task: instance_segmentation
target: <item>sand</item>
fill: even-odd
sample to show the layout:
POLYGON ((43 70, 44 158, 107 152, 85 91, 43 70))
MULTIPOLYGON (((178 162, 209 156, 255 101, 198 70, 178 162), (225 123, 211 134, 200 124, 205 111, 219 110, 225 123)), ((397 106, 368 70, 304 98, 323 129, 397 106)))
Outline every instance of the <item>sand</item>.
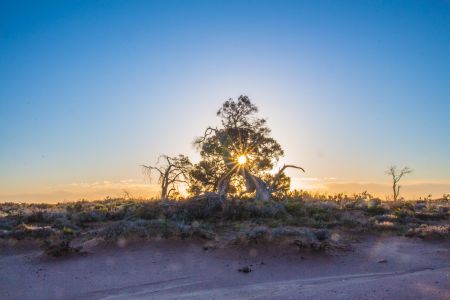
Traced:
POLYGON ((241 247, 235 246, 205 250, 204 243, 197 241, 181 241, 121 242, 117 245, 87 244, 88 254, 55 259, 46 257, 35 247, 17 246, 3 246, 0 250, 0 299, 294 299, 450 299, 450 241, 433 242, 397 237, 371 237, 354 244, 352 250, 340 251, 331 254, 303 251, 290 247, 270 244, 241 247), (237 270, 248 265, 252 271, 247 274, 237 270))

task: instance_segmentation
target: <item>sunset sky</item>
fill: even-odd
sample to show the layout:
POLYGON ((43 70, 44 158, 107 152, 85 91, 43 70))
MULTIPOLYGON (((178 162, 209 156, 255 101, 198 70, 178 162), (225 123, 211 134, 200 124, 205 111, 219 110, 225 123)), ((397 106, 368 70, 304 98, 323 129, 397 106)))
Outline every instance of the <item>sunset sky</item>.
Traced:
POLYGON ((368 191, 383 198, 390 193, 389 179, 384 172, 389 165, 409 166, 415 171, 405 178, 402 196, 413 197, 450 193, 450 1, 374 1, 0 1, 0 201, 57 201, 101 198, 121 195, 125 189, 135 196, 153 196, 158 188, 147 181, 139 165, 155 163, 160 154, 187 154, 195 163, 199 157, 191 142, 209 125, 219 124, 215 112, 227 98, 248 95, 260 110, 259 115, 267 118, 273 135, 284 148, 286 155, 283 161, 303 166, 307 173, 287 172, 293 177, 293 187, 330 193, 368 191))

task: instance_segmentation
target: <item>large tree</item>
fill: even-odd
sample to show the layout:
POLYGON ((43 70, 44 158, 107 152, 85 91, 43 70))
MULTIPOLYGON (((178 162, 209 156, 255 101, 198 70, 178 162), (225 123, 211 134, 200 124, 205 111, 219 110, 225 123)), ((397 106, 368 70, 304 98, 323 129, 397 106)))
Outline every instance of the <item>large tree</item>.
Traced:
POLYGON ((271 171, 284 153, 279 143, 270 136, 271 131, 266 124, 266 119, 256 117, 258 110, 247 96, 241 96, 235 101, 231 99, 227 100, 218 111, 217 115, 221 120, 221 127, 208 127, 202 136, 196 139, 194 143, 200 151, 201 159, 199 163, 193 166, 190 176, 191 181, 190 189, 193 194, 216 191, 221 195, 231 194, 240 195, 246 192, 256 192, 256 198, 268 199, 271 192, 289 188, 289 178, 283 173, 286 168, 295 166, 284 166, 276 175, 270 175, 271 171))

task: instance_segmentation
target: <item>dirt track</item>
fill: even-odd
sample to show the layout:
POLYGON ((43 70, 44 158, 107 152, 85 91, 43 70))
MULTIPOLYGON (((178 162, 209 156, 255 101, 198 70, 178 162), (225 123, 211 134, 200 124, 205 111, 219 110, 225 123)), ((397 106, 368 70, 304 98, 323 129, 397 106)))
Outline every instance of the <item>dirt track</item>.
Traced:
POLYGON ((0 299, 44 299, 53 298, 76 299, 125 299, 129 298, 186 299, 270 299, 275 298, 290 299, 450 299, 450 242, 427 242, 397 237, 381 238, 372 238, 354 245, 354 250, 335 253, 331 255, 306 252, 300 252, 296 249, 273 245, 260 245, 253 247, 232 247, 204 250, 202 243, 183 241, 164 241, 104 246, 91 246, 87 255, 58 259, 47 259, 38 250, 3 247, 0 259, 0 299), (245 275, 237 270, 248 265, 253 271, 245 275))

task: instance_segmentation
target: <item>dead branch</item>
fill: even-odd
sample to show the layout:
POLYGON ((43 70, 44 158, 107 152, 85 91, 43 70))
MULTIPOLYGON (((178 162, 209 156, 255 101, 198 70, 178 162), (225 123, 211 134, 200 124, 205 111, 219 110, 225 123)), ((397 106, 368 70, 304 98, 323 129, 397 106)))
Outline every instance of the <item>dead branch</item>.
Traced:
POLYGON ((279 181, 281 176, 286 169, 289 168, 293 168, 298 169, 304 172, 306 171, 301 167, 293 165, 283 165, 274 177, 271 185, 270 188, 271 191, 274 191, 279 181))

